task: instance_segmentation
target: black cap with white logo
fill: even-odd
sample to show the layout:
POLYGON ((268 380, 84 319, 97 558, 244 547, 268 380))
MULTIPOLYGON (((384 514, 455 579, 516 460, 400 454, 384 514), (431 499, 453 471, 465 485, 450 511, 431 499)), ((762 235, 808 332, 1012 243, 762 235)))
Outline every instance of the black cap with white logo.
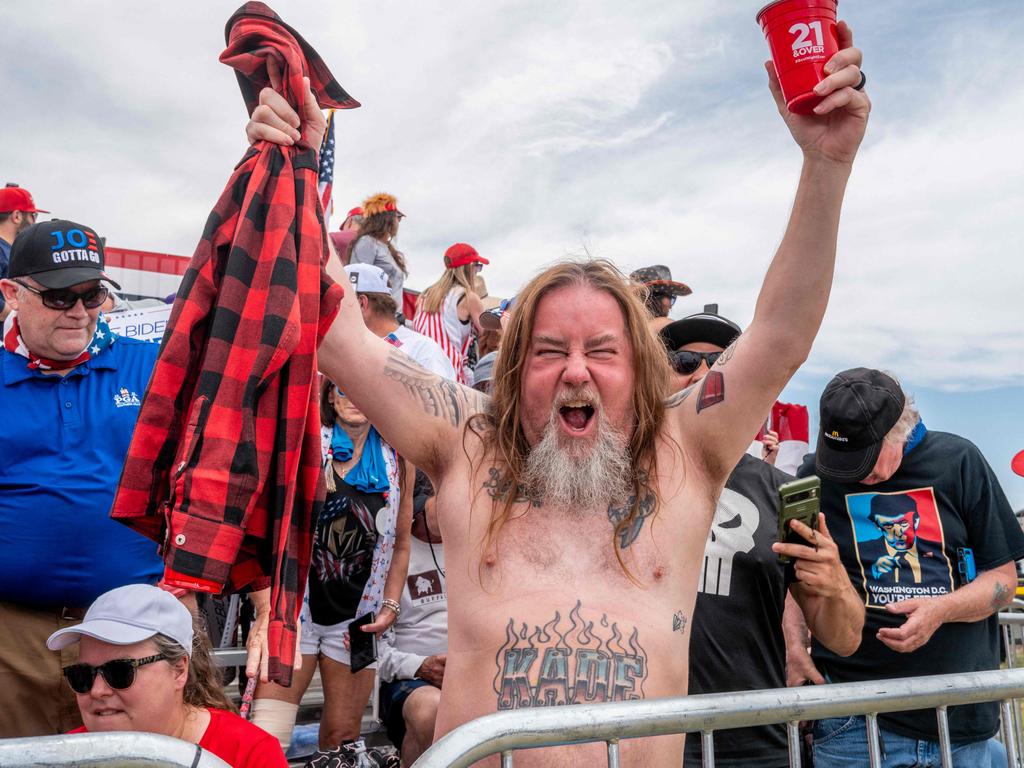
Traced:
POLYGON ((825 388, 820 401, 820 429, 815 456, 817 475, 839 482, 859 482, 869 475, 878 459, 884 438, 900 418, 905 404, 905 396, 897 381, 875 369, 855 368, 838 373, 825 388))
POLYGON ((65 220, 53 220, 33 225, 17 235, 10 251, 8 278, 29 276, 48 289, 60 289, 94 280, 105 280, 117 288, 121 287, 103 272, 105 261, 103 242, 92 228, 65 220))

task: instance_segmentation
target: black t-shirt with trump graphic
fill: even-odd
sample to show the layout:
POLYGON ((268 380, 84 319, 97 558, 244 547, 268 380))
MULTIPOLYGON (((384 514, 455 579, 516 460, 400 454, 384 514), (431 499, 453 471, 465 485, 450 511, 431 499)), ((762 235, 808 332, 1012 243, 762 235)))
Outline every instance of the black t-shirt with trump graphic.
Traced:
MULTIPOLYGON (((860 647, 851 657, 839 657, 815 641, 812 654, 820 671, 833 683, 998 669, 1000 660, 997 615, 975 622, 943 623, 924 646, 910 653, 895 652, 875 637, 880 628, 902 626, 906 617, 888 612, 885 605, 912 598, 944 596, 968 583, 960 568, 964 548, 972 550, 978 573, 1024 557, 1024 535, 993 472, 978 449, 968 440, 948 433, 929 431, 904 457, 898 471, 888 480, 877 485, 845 484, 822 480, 822 508, 851 581, 866 603, 866 618, 860 647)), ((951 707, 948 714, 952 741, 978 741, 993 736, 999 726, 997 703, 951 707)), ((879 715, 881 726, 914 739, 938 740, 937 723, 933 709, 879 715)), ((815 473, 812 454, 797 473, 800 478, 815 473)))

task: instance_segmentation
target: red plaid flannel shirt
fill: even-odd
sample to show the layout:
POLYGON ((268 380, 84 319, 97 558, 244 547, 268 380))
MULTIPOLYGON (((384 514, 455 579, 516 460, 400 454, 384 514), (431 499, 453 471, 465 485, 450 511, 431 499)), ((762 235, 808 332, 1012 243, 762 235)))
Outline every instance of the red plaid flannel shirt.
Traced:
MULTIPOLYGON (((287 148, 260 141, 243 156, 207 222, 205 231, 181 284, 135 430, 111 515, 162 544, 167 586, 210 592, 271 588, 269 647, 271 680, 290 685, 299 612, 310 560, 313 528, 323 499, 316 371, 316 349, 337 310, 343 290, 326 276, 322 266, 327 251, 323 215, 318 199, 316 149, 301 143, 287 148)), ((315 51, 262 3, 250 2, 232 16, 226 30, 228 46, 220 60, 235 68, 250 113, 261 88, 267 85, 266 58, 274 56, 281 65, 284 95, 294 107, 301 104, 305 74, 321 104, 343 109, 358 106, 335 81, 315 51)))

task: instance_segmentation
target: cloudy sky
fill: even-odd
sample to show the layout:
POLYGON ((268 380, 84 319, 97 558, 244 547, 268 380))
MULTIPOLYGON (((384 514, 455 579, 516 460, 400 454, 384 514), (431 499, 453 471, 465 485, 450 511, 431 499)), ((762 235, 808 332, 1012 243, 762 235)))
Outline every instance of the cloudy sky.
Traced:
MULTIPOLYGON (((278 0, 270 4, 317 48, 338 79, 364 107, 339 114, 335 195, 342 211, 376 190, 392 191, 407 214, 399 242, 411 264, 410 286, 424 287, 440 273, 442 251, 455 240, 471 242, 493 262, 484 274, 493 294, 507 295, 550 260, 584 252, 613 259, 625 269, 662 262, 695 290, 673 312, 681 317, 712 301, 740 324, 749 322, 760 281, 784 228, 801 161, 765 86, 766 43, 753 18, 759 3, 729 0, 534 2, 304 2, 278 0)), ((1007 469, 1012 454, 1024 446, 1024 263, 1019 229, 1024 218, 1024 82, 1019 73, 1024 6, 1019 0, 862 2, 843 0, 842 11, 863 50, 875 112, 849 188, 840 237, 840 259, 832 301, 811 359, 782 397, 812 404, 832 372, 859 364, 890 368, 918 395, 928 426, 958 431, 982 446, 1016 508, 1024 507, 1024 482, 1007 469)), ((4 180, 19 182, 56 215, 92 225, 114 245, 190 255, 211 207, 244 149, 244 109, 233 73, 217 61, 234 1, 159 3, 35 0, 29 5, 4 1, 4 180)))

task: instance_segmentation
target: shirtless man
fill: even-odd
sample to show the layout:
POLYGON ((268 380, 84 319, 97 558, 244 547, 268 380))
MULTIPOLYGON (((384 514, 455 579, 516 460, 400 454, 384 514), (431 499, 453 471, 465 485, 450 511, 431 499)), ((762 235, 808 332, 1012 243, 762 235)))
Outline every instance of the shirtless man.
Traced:
MULTIPOLYGON (((825 310, 832 278, 841 201, 871 106, 866 94, 851 87, 859 83, 861 55, 846 24, 838 25, 841 51, 831 60, 820 118, 789 115, 770 64, 769 87, 805 159, 789 225, 767 274, 748 330, 722 355, 700 385, 668 397, 669 372, 665 350, 647 329, 645 308, 622 275, 606 262, 559 263, 538 275, 521 290, 499 356, 491 398, 427 372, 366 329, 350 290, 320 349, 320 367, 363 410, 388 441, 433 479, 448 563, 449 647, 436 736, 498 709, 683 695, 687 686, 689 626, 706 539, 720 490, 783 386, 807 356, 825 310)), ((308 92, 302 120, 269 88, 247 127, 249 138, 291 143, 299 131, 316 147, 323 122, 308 92)), ((622 742, 623 766, 679 766, 684 737, 672 736, 622 742)), ((517 766, 589 766, 606 759, 603 743, 525 751, 516 755, 517 766)))

